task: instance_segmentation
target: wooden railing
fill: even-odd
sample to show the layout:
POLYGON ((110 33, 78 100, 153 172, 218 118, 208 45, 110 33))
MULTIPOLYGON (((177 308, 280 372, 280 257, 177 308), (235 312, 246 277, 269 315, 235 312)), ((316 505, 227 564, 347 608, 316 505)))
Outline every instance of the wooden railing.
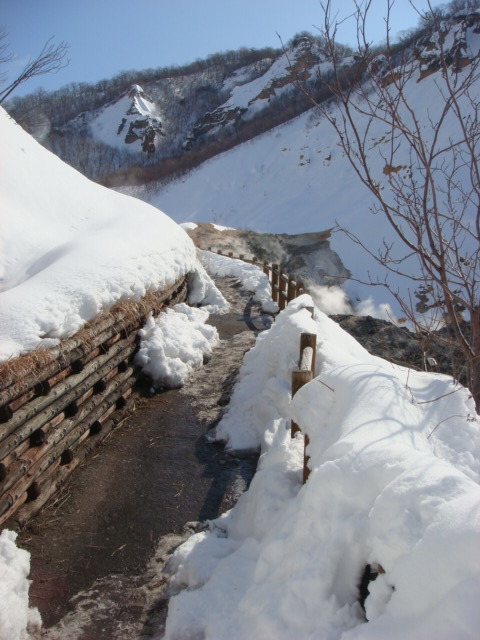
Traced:
POLYGON ((265 261, 261 262, 254 256, 247 258, 242 254, 235 256, 232 252, 224 253, 219 249, 212 249, 211 246, 208 250, 214 253, 253 264, 261 268, 268 278, 272 289, 272 300, 277 303, 280 309, 283 310, 291 300, 306 292, 304 285, 297 277, 287 272, 281 265, 275 264, 270 264, 265 261))
POLYGON ((38 351, 0 365, 0 527, 14 514, 16 522, 23 523, 41 508, 50 496, 54 494, 78 464, 122 421, 131 398, 132 389, 140 374, 133 361, 138 344, 137 331, 144 323, 148 313, 158 314, 164 307, 185 300, 187 295, 187 278, 183 277, 173 285, 160 292, 151 293, 138 303, 128 302, 119 305, 71 338, 63 341, 59 347, 38 351))
MULTIPOLYGON (((292 398, 300 388, 312 380, 315 375, 316 339, 316 334, 302 333, 300 337, 300 351, 298 367, 292 371, 292 398)), ((308 435, 304 434, 304 455, 303 478, 303 484, 308 479, 309 473, 308 462, 309 458, 306 453, 309 442, 308 435)), ((291 424, 291 438, 295 437, 295 434, 300 431, 299 427, 292 419, 291 424)), ((313 317, 313 308, 310 310, 313 317)))

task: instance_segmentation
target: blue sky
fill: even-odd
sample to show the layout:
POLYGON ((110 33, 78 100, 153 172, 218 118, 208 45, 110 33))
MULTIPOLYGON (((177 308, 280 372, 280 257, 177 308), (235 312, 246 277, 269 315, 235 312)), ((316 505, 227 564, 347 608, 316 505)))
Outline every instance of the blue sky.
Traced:
MULTIPOLYGON (((46 41, 53 36, 57 43, 63 40, 70 44, 68 67, 55 74, 31 80, 16 91, 16 96, 30 92, 41 86, 50 91, 73 81, 92 82, 111 77, 121 70, 154 68, 188 63, 213 53, 243 47, 280 47, 279 35, 285 42, 302 29, 313 32, 322 19, 320 0, 144 0, 137 2, 130 0, 0 0, 0 24, 7 26, 9 50, 18 59, 7 68, 11 79, 31 57, 37 55, 46 41)), ((416 25, 419 20, 408 0, 396 0, 393 28, 394 34, 416 25)), ((373 23, 370 38, 375 41, 382 41, 384 34, 383 9, 386 0, 374 0, 373 23)), ((351 0, 333 0, 341 15, 345 15, 352 5, 351 0)), ((341 41, 353 41, 353 31, 344 25, 341 32, 341 41)), ((414 3, 421 9, 426 9, 427 0, 419 0, 414 3)))

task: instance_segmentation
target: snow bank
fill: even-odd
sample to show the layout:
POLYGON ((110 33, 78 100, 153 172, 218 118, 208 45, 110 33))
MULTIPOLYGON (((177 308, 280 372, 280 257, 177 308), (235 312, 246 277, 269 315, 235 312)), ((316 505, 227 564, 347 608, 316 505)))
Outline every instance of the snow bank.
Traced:
POLYGON ((271 289, 268 278, 257 266, 243 262, 244 261, 223 256, 207 251, 200 251, 202 263, 210 274, 225 277, 229 276, 238 278, 246 290, 254 293, 254 299, 262 305, 262 309, 268 313, 276 313, 279 309, 277 304, 273 302, 271 289))
POLYGON ((28 600, 29 581, 27 579, 30 569, 30 556, 28 552, 17 548, 15 542, 17 534, 8 530, 3 530, 0 535, 0 640, 22 640, 28 637, 27 628, 40 627, 40 618, 37 609, 29 609, 28 600))
POLYGON ((147 321, 145 327, 139 331, 141 342, 136 357, 136 363, 142 367, 143 372, 152 378, 154 388, 164 387, 175 388, 182 386, 193 369, 202 366, 205 356, 209 355, 219 339, 216 328, 205 324, 209 314, 207 310, 194 308, 182 303, 177 305, 161 314, 155 319, 151 316, 147 321))
POLYGON ((373 356, 319 310, 314 321, 304 307, 312 305, 310 296, 302 296, 281 313, 270 330, 263 333, 246 357, 228 412, 217 428, 217 436, 227 441, 229 448, 260 446, 262 451, 257 472, 249 488, 232 510, 210 524, 210 531, 197 534, 174 554, 172 588, 185 588, 170 601, 166 638, 190 637, 246 639, 255 638, 283 640, 324 638, 348 640, 423 639, 427 638, 464 640, 478 638, 480 582, 480 492, 479 481, 480 424, 468 391, 443 375, 412 372, 373 356), (297 364, 299 335, 303 332, 317 333, 317 376, 290 400, 290 371, 297 364), (302 487, 303 437, 289 438, 290 416, 309 434, 310 478, 302 487), (364 613, 358 601, 358 586, 367 563, 381 572, 370 585, 364 613))
POLYGON ((226 313, 229 308, 229 304, 220 291, 216 288, 215 284, 200 262, 198 262, 195 269, 190 275, 188 283, 189 293, 188 298, 190 304, 204 307, 210 313, 226 313))
MULTIPOLYGON (((2 142, 0 165, 2 184, 0 195, 0 362, 41 346, 48 347, 57 343, 60 338, 70 336, 99 313, 124 298, 140 299, 148 289, 157 290, 171 284, 180 277, 199 268, 194 245, 186 233, 162 212, 136 199, 116 193, 91 182, 39 145, 0 108, 0 131, 2 142)), ((203 293, 207 295, 213 286, 203 281, 203 293)))

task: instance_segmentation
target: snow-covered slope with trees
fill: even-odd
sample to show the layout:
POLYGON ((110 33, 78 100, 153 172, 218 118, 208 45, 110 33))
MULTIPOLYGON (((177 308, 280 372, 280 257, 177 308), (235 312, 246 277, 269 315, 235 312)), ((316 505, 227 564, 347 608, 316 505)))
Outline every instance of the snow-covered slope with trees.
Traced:
MULTIPOLYGON (((371 215, 373 197, 363 185, 340 147, 337 135, 330 123, 313 108, 298 117, 206 162, 186 175, 161 187, 133 188, 128 191, 167 211, 177 221, 208 221, 231 227, 272 233, 301 233, 333 228, 338 224, 359 239, 373 252, 394 240, 391 228, 384 215, 371 215)), ((458 118, 451 112, 444 117, 442 113, 446 102, 439 69, 439 50, 427 39, 413 52, 414 62, 403 86, 408 102, 420 125, 421 134, 429 146, 434 139, 438 148, 448 148, 451 140, 461 137, 458 118), (436 132, 436 127, 441 118, 441 128, 436 132)), ((383 280, 384 272, 360 245, 353 242, 343 233, 333 233, 331 245, 354 278, 346 287, 353 301, 367 301, 359 308, 362 313, 390 313, 384 305, 390 300, 382 287, 367 287, 356 281, 383 280)), ((398 166, 390 167, 387 160, 392 144, 388 126, 376 121, 360 125, 366 136, 369 162, 373 176, 380 190, 387 189, 390 175, 396 170, 413 176, 413 181, 422 181, 422 170, 409 155, 409 150, 399 139, 397 152, 398 166)), ((461 18, 446 25, 442 38, 445 42, 444 55, 457 49, 460 41, 468 51, 464 56, 464 66, 452 72, 461 74, 478 51, 478 23, 469 26, 461 18)), ((459 97, 459 104, 466 114, 470 112, 469 100, 479 101, 480 81, 469 88, 469 93, 459 97)), ((391 275, 390 281, 393 288, 403 287, 404 296, 409 297, 405 283, 391 275)), ((328 107, 334 116, 343 117, 333 101, 328 107)), ((393 315, 403 315, 397 306, 393 315)))
MULTIPOLYGON (((281 122, 306 108, 306 101, 295 88, 296 80, 314 82, 315 72, 323 56, 314 37, 294 39, 284 52, 267 48, 262 50, 244 49, 217 54, 183 67, 120 73, 114 78, 91 85, 74 83, 51 94, 45 92, 12 99, 7 106, 14 117, 49 148, 70 164, 90 177, 104 179, 121 168, 158 165, 166 158, 176 158, 167 172, 190 165, 193 156, 186 149, 203 149, 222 140, 223 149, 236 144, 240 128, 244 139, 255 135, 244 127, 255 119, 257 131, 271 127, 272 117, 281 122), (154 150, 148 140, 142 154, 146 121, 151 137, 155 131, 154 150), (204 136, 210 130, 214 135, 204 136)), ((162 175, 165 169, 156 166, 162 175)))
POLYGON ((275 60, 263 74, 251 80, 247 80, 240 69, 235 81, 232 77, 224 83, 224 87, 232 86, 228 99, 221 105, 201 118, 194 127, 189 139, 190 144, 203 135, 216 136, 221 135, 224 129, 231 129, 239 124, 240 120, 248 121, 260 112, 266 110, 271 109, 274 104, 286 110, 293 93, 299 94, 297 83, 307 86, 312 87, 316 82, 319 71, 324 72, 331 68, 331 64, 325 60, 325 55, 318 43, 310 37, 300 37, 293 42, 291 47, 275 60))
MULTIPOLYGON (((157 138, 163 134, 161 120, 158 112, 158 108, 144 92, 140 85, 133 85, 125 94, 111 104, 101 109, 98 113, 90 114, 90 119, 87 126, 92 135, 108 145, 125 149, 125 145, 135 151, 142 151, 150 155, 155 152, 157 138)), ((84 113, 79 119, 87 119, 84 113)))

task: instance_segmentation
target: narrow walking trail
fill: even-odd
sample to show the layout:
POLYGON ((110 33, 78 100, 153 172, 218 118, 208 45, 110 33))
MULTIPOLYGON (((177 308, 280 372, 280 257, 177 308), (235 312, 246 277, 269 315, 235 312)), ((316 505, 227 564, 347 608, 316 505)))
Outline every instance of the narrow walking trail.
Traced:
POLYGON ((217 280, 217 285, 232 305, 228 314, 211 316, 210 321, 219 331, 220 341, 207 365, 195 372, 184 388, 137 399, 134 413, 105 442, 99 452, 80 467, 60 493, 19 536, 18 544, 31 552, 31 605, 39 607, 45 627, 39 637, 52 639, 113 640, 160 637, 168 600, 163 569, 173 549, 206 520, 214 518, 233 506, 252 478, 257 462, 256 454, 237 457, 225 453, 220 445, 207 443, 205 433, 217 424, 228 402, 244 353, 252 347, 258 332, 269 326, 271 318, 263 314, 234 278, 217 280))

